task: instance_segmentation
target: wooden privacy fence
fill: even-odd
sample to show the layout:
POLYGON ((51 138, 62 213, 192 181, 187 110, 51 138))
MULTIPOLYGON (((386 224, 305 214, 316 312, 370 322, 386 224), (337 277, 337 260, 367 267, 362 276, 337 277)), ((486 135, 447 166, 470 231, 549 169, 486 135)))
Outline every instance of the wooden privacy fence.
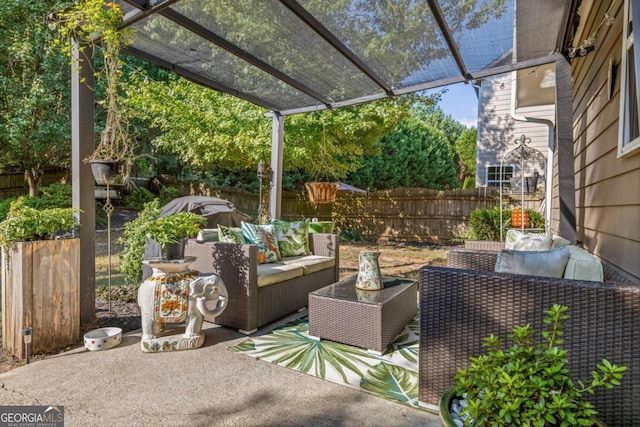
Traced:
MULTIPOLYGON (((321 220, 331 220, 335 222, 337 231, 350 231, 359 233, 365 240, 382 241, 446 242, 467 237, 469 232, 469 216, 475 209, 489 209, 500 206, 500 196, 498 188, 484 188, 442 191, 435 190, 403 188, 369 193, 356 193, 348 191, 339 191, 335 203, 313 205, 305 193, 284 192, 281 207, 281 219, 288 220, 307 218, 317 218, 321 220)), ((231 201, 240 210, 256 218, 258 206, 257 195, 246 191, 221 187, 209 187, 200 183, 192 183, 180 187, 183 195, 208 195, 231 201)), ((543 200, 539 194, 525 196, 525 209, 537 209, 543 200)), ((510 198, 504 195, 503 208, 520 207, 521 195, 514 195, 510 198)), ((266 195, 264 203, 269 203, 266 195)))
MULTIPOLYGON (((0 175, 0 200, 29 194, 29 187, 24 175, 24 173, 8 173, 0 175)), ((62 171, 57 172, 47 172, 42 177, 41 186, 44 186, 64 182, 68 182, 68 172, 62 171)))

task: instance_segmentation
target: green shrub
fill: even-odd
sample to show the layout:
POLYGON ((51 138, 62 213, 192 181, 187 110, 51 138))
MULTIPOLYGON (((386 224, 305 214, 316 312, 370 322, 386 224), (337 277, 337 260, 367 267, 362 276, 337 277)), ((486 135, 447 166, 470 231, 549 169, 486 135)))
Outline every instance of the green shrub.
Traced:
MULTIPOLYGON (((72 189, 71 185, 65 184, 52 184, 52 185, 40 187, 40 195, 36 197, 22 196, 23 200, 23 205, 38 210, 57 208, 68 208, 72 207, 72 189)), ((12 197, 0 201, 0 222, 5 220, 11 204, 18 198, 12 197)))
POLYGON ((339 232, 339 238, 341 242, 358 242, 363 240, 362 235, 360 231, 356 229, 344 229, 339 232))
POLYGON ((160 207, 157 198, 146 204, 144 208, 135 219, 125 224, 123 234, 117 242, 124 245, 120 255, 121 263, 121 271, 126 277, 126 284, 139 285, 142 279, 144 252, 147 241, 147 224, 160 218, 160 207))
POLYGON ((503 349, 502 340, 493 334, 483 339, 488 354, 470 358, 469 367, 458 369, 455 378, 455 389, 458 396, 466 396, 466 401, 460 414, 466 425, 515 426, 529 426, 542 427, 550 425, 592 425, 592 416, 597 413, 593 405, 583 398, 583 394, 592 394, 597 387, 609 388, 619 385, 626 367, 613 364, 604 359, 597 366, 599 371, 592 371, 590 380, 575 380, 568 368, 568 352, 562 346, 565 326, 569 318, 566 306, 555 304, 546 314, 544 321, 547 330, 542 331, 543 343, 536 342, 530 324, 515 327, 509 337, 514 345, 503 349))
MULTIPOLYGON (((500 212, 499 208, 492 208, 494 209, 476 210, 472 211, 469 218, 471 237, 474 240, 485 240, 496 241, 500 240, 500 212)), ((511 210, 503 210, 502 215, 504 225, 510 218, 511 214, 511 210)))
POLYGON ((127 197, 127 203, 126 205, 128 209, 139 211, 143 209, 145 204, 153 200, 156 197, 150 191, 143 187, 139 187, 132 191, 127 197))
MULTIPOLYGON (((481 240, 500 241, 500 209, 497 207, 492 209, 478 210, 472 211, 469 218, 470 233, 473 240, 481 240)), ((545 229, 545 219, 543 215, 534 210, 528 210, 530 221, 529 228, 534 228, 545 229)), ((503 226, 505 230, 510 227, 511 217, 511 210, 504 210, 502 212, 503 226)))
POLYGON ((463 182, 462 189, 471 189, 475 188, 475 177, 465 177, 464 181, 463 182))
POLYGON ((163 206, 172 200, 181 196, 180 190, 174 187, 168 186, 163 186, 160 190, 159 196, 158 197, 160 202, 160 206, 163 206))

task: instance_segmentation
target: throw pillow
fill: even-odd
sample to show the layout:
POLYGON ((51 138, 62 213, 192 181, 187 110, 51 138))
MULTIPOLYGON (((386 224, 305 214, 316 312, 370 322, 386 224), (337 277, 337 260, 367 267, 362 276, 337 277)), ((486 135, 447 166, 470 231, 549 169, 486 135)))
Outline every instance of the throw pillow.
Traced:
POLYGON ((495 267, 495 272, 507 273, 525 275, 551 277, 562 278, 569 258, 569 251, 568 246, 550 251, 530 251, 502 250, 498 255, 495 267))
POLYGON ((273 221, 274 226, 275 224, 276 236, 279 250, 282 257, 287 257, 303 255, 310 255, 309 240, 308 241, 309 223, 306 221, 297 221, 289 222, 277 220, 273 221))
POLYGON ((571 245, 570 241, 562 237, 557 235, 553 235, 552 238, 552 247, 550 248, 554 249, 562 247, 571 245))
POLYGON ((241 225, 242 235, 246 242, 250 244, 256 244, 258 247, 258 263, 266 263, 275 262, 281 259, 275 232, 275 226, 272 224, 268 224, 260 225, 243 222, 242 220, 241 225))
POLYGON ((603 270, 601 262, 593 255, 583 249, 576 246, 568 246, 570 253, 566 268, 563 277, 569 279, 603 282, 603 270))
POLYGON ((545 251, 551 249, 552 241, 552 237, 551 233, 536 234, 534 233, 528 233, 513 229, 509 229, 506 234, 505 241, 505 249, 519 250, 524 251, 545 251))
POLYGON ((246 243, 244 238, 243 238, 241 229, 229 227, 221 225, 218 225, 218 238, 220 242, 242 244, 246 243))
POLYGON ((217 229, 201 229, 198 233, 195 239, 199 242, 211 242, 220 241, 219 236, 219 230, 217 229))
MULTIPOLYGON (((314 221, 316 222, 311 221, 309 224, 309 233, 326 233, 330 234, 333 233, 334 227, 335 225, 333 221, 314 221)), ((310 221, 307 218, 306 221, 310 221)))

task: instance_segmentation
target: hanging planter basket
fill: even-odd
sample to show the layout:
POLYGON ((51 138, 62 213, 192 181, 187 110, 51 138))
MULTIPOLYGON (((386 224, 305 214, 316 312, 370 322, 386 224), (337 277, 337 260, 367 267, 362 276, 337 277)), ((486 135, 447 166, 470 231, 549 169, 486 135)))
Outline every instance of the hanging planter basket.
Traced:
POLYGON ((104 186, 109 185, 120 185, 124 184, 125 178, 124 167, 124 163, 120 161, 106 160, 91 160, 90 162, 91 168, 96 184, 104 186))
POLYGON ((310 182, 305 184, 306 188, 311 202, 317 204, 331 203, 335 202, 337 192, 339 185, 338 183, 320 182, 310 182))

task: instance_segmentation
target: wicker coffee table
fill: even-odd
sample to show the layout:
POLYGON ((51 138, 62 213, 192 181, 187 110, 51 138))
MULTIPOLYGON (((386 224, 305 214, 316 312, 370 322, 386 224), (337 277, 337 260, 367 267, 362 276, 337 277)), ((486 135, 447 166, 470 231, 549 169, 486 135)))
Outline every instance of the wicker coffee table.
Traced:
POLYGON ((376 354, 383 354, 388 346, 415 316, 417 311, 417 281, 405 278, 383 277, 384 289, 377 291, 359 291, 355 287, 357 275, 309 293, 309 336, 316 339, 326 339, 364 348, 376 354))

